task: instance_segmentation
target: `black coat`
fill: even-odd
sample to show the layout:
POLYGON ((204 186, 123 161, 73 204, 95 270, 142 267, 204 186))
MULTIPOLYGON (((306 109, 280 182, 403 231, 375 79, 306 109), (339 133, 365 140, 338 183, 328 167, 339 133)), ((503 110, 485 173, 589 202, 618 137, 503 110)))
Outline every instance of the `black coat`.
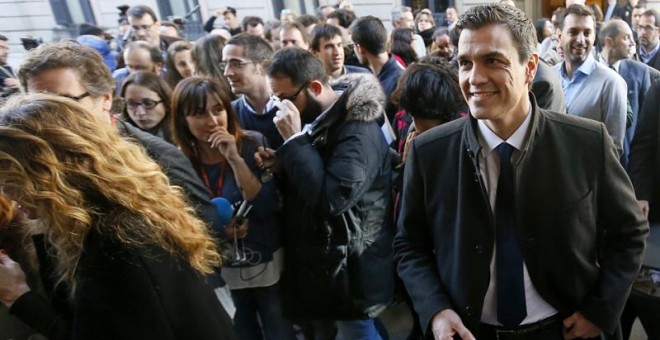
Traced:
POLYGON ((311 132, 290 140, 277 149, 277 156, 286 174, 285 193, 285 241, 286 265, 282 279, 285 296, 285 309, 290 317, 296 319, 353 319, 375 317, 392 301, 394 273, 391 244, 394 233, 391 218, 390 160, 387 143, 376 121, 383 113, 384 95, 374 75, 354 73, 337 79, 346 87, 344 92, 323 118, 317 119, 311 132))
POLYGON ((533 81, 531 90, 536 98, 538 104, 541 108, 555 112, 566 113, 566 105, 560 77, 545 61, 539 59, 537 72, 533 81))
POLYGON ((117 121, 117 126, 122 136, 132 139, 144 147, 150 157, 159 164, 166 175, 172 184, 181 187, 184 191, 189 203, 196 211, 199 217, 213 230, 218 234, 222 228, 222 224, 218 215, 214 207, 210 202, 211 198, 208 190, 202 182, 190 162, 181 151, 171 144, 165 141, 161 138, 150 134, 124 121, 117 121))
POLYGON ((61 284, 56 294, 52 280, 53 258, 45 256, 43 239, 36 238, 35 246, 40 254, 40 268, 46 289, 52 300, 51 304, 34 292, 23 295, 12 305, 10 312, 52 340, 67 339, 234 339, 231 322, 204 276, 194 270, 182 259, 155 246, 130 247, 118 240, 112 233, 113 226, 119 223, 139 228, 144 222, 136 216, 121 209, 115 209, 108 217, 97 221, 85 240, 81 257, 77 269, 75 293, 70 301, 63 301, 61 284))
POLYGON ((656 223, 660 222, 660 118, 660 79, 654 81, 647 95, 639 114, 639 120, 631 146, 628 171, 634 187, 637 199, 649 201, 650 205, 650 211, 649 220, 656 223))
MULTIPOLYGON (((515 203, 524 257, 530 278, 539 294, 564 317, 578 311, 608 334, 614 332, 633 280, 639 270, 648 224, 642 217, 629 180, 619 162, 617 152, 603 124, 573 116, 549 112, 538 108, 533 101, 532 118, 527 144, 514 168, 515 203)), ((394 248, 398 271, 420 316, 422 329, 427 330, 433 316, 443 309, 451 308, 459 315, 466 326, 477 338, 484 300, 490 279, 490 266, 495 242, 493 216, 477 162, 482 148, 478 140, 476 119, 468 117, 432 129, 414 139, 406 165, 402 206, 394 248)))

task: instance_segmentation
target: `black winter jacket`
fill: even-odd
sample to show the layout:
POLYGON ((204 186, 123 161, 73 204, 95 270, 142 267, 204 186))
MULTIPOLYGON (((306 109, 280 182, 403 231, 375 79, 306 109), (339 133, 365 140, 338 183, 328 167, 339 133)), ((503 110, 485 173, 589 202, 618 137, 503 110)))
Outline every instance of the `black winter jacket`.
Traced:
POLYGON ((286 175, 285 204, 286 218, 285 237, 286 267, 282 277, 285 294, 285 309, 292 319, 355 319, 376 317, 390 302, 394 291, 392 252, 391 246, 394 230, 391 221, 391 199, 390 160, 387 143, 376 121, 383 113, 384 94, 376 78, 370 74, 349 74, 339 79, 332 85, 345 90, 335 104, 312 124, 311 132, 290 140, 276 151, 286 175))

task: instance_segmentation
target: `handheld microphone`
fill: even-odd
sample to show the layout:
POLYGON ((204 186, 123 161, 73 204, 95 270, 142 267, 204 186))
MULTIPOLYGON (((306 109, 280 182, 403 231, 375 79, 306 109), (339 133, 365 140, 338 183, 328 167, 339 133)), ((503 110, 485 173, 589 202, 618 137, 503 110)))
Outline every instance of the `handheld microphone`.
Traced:
POLYGON ((220 218, 220 221, 223 226, 225 226, 231 221, 233 217, 234 209, 232 205, 226 198, 222 197, 214 197, 211 201, 215 208, 220 218))

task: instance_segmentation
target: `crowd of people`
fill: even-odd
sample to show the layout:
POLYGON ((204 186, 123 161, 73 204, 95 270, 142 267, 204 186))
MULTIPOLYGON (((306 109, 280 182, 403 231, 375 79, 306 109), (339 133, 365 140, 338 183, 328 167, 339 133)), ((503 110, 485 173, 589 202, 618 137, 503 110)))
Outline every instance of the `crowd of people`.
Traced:
POLYGON ((277 22, 246 15, 240 23, 233 7, 218 9, 204 25, 207 36, 188 42, 175 23, 161 22, 148 5, 124 8, 115 45, 102 33, 42 44, 26 54, 16 71, 7 65, 7 37, 0 36, 0 301, 11 314, 50 339, 335 339, 388 340, 387 329, 377 316, 397 302, 408 305, 414 320, 408 339, 628 339, 634 319, 639 318, 650 339, 660 338, 660 253, 645 250, 646 242, 659 242, 656 224, 660 219, 660 70, 660 13, 632 0, 624 7, 610 0, 605 11, 570 0, 549 19, 531 20, 509 0, 459 11, 447 7, 444 22, 436 22, 432 11, 401 6, 391 9, 391 32, 375 15, 357 16, 348 1, 318 7, 316 14, 299 16, 285 9, 277 22))

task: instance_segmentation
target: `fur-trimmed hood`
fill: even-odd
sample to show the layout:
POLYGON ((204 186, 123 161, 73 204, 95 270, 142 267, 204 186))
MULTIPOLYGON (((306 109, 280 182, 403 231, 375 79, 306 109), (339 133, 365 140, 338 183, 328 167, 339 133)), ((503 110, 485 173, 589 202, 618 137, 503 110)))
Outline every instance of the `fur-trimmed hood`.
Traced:
POLYGON ((343 102, 347 112, 346 121, 374 121, 383 114, 386 101, 385 95, 381 86, 378 80, 374 75, 366 73, 350 73, 338 78, 330 83, 332 88, 344 92, 339 100, 343 102))

